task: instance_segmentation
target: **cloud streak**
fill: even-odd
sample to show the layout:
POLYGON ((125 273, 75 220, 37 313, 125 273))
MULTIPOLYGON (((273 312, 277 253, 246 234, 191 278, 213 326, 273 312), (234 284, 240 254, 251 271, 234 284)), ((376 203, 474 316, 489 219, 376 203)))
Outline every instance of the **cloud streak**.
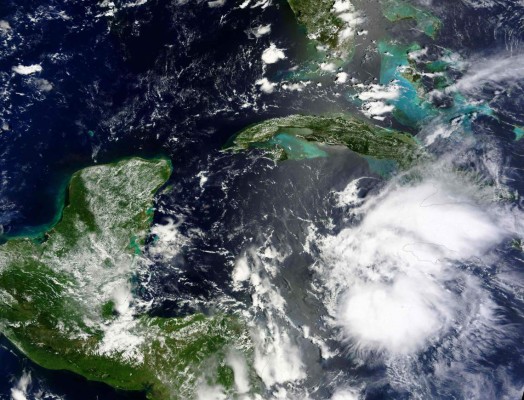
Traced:
POLYGON ((470 67, 464 75, 453 85, 447 89, 448 92, 453 91, 469 92, 478 90, 488 83, 500 83, 508 81, 516 81, 524 78, 524 54, 510 55, 502 53, 487 58, 483 58, 475 60, 470 63, 470 67))

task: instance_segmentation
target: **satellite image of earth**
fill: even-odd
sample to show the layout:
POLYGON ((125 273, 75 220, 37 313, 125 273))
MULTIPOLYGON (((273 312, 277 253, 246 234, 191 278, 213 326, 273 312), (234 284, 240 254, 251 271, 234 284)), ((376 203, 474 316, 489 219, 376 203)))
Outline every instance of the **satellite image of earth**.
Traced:
POLYGON ((127 400, 257 400, 522 399, 524 388, 524 176, 524 0, 0 0, 0 400, 127 400))

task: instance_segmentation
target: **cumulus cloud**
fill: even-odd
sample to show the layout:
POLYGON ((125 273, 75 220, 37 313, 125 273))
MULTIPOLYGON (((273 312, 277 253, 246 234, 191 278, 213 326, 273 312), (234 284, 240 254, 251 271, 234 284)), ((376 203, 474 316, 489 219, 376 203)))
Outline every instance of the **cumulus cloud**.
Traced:
POLYGON ((336 77, 335 83, 340 84, 347 82, 348 78, 348 74, 345 72, 339 72, 336 77))
POLYGON ((128 361, 139 362, 143 362, 143 354, 141 350, 141 346, 145 341, 144 337, 137 333, 136 329, 139 323, 134 317, 135 311, 131 304, 132 296, 129 286, 116 287, 113 298, 115 311, 118 311, 118 317, 107 324, 102 325, 101 328, 104 333, 102 340, 98 347, 97 352, 102 355, 109 355, 118 354, 128 361))
POLYGON ((393 105, 389 105, 381 101, 371 101, 373 102, 368 102, 363 105, 362 109, 365 114, 370 117, 374 117, 381 118, 382 115, 389 113, 393 111, 395 107, 393 105))
POLYGON ((40 72, 43 70, 42 66, 38 64, 34 64, 28 66, 20 65, 12 67, 12 71, 19 74, 24 75, 30 75, 35 73, 40 72))
POLYGON ((331 62, 325 62, 320 64, 320 69, 327 72, 332 72, 336 71, 336 64, 335 64, 331 62))
POLYGON ((358 98, 363 101, 374 100, 388 100, 397 99, 400 95, 400 88, 397 84, 393 83, 392 84, 385 86, 384 85, 372 84, 368 86, 362 85, 356 85, 360 88, 365 88, 366 90, 359 93, 358 98))
POLYGON ((333 5, 332 12, 337 15, 338 19, 342 21, 344 24, 343 28, 339 31, 339 40, 342 42, 353 39, 359 25, 363 24, 365 20, 361 13, 355 10, 355 8, 350 1, 346 0, 336 0, 333 5))
POLYGON ((296 91, 300 92, 304 90, 311 82, 312 81, 300 81, 302 82, 289 83, 285 83, 281 85, 282 89, 290 91, 296 91))
POLYGON ((51 83, 45 79, 35 79, 35 81, 34 82, 37 89, 44 92, 48 92, 52 90, 54 88, 53 87, 52 83, 51 83))
POLYGON ((385 119, 381 116, 391 112, 396 108, 387 101, 397 99, 401 93, 400 87, 394 82, 386 86, 375 84, 367 85, 359 84, 354 86, 361 91, 357 97, 363 101, 362 110, 368 117, 372 117, 378 119, 385 119))
POLYGON ((0 33, 6 33, 11 30, 11 27, 8 21, 2 20, 0 20, 0 33))
POLYGON ((236 287, 242 282, 247 281, 250 277, 251 272, 246 257, 242 256, 236 260, 235 265, 233 270, 232 279, 236 287))
POLYGON ((180 233, 178 229, 181 223, 181 222, 175 223, 174 219, 168 218, 164 224, 157 224, 152 227, 151 232, 156 238, 156 239, 149 249, 150 253, 165 260, 171 259, 177 255, 185 244, 188 242, 188 238, 180 233))
POLYGON ((32 381, 30 373, 24 372, 16 384, 11 390, 11 400, 27 400, 27 392, 30 385, 32 381))
POLYGON ((273 92, 275 87, 277 84, 268 80, 268 79, 264 77, 264 78, 258 80, 254 83, 259 87, 262 92, 267 93, 269 94, 273 92))
POLYGON ((277 48, 275 44, 271 43, 269 47, 264 50, 262 54, 262 61, 266 64, 272 64, 277 62, 282 59, 285 59, 286 57, 283 49, 281 49, 277 48))
POLYGON ((257 373, 267 387, 288 382, 299 381, 306 378, 305 367, 302 361, 299 348, 293 343, 288 333, 282 328, 270 321, 269 325, 272 336, 268 337, 264 330, 260 329, 255 340, 256 344, 254 366, 257 373))

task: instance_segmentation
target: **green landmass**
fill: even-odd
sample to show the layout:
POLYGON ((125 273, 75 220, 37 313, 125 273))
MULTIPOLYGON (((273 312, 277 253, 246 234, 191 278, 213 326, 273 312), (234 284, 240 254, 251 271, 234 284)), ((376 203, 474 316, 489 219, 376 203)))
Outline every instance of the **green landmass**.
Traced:
MULTIPOLYGON (((306 28, 309 37, 329 50, 341 52, 340 57, 346 59, 352 55, 355 40, 354 35, 355 25, 354 20, 362 18, 350 1, 320 0, 287 0, 298 22, 306 28), (351 28, 352 34, 343 34, 347 28, 351 28)), ((412 19, 417 22, 417 27, 430 37, 435 38, 441 26, 441 21, 429 12, 416 7, 406 0, 380 0, 383 14, 390 22, 396 22, 406 19, 412 19)))
POLYGON ((302 141, 309 142, 313 145, 320 143, 328 145, 343 145, 358 154, 380 160, 392 160, 402 167, 406 167, 410 165, 421 156, 420 148, 411 135, 400 132, 371 125, 353 117, 339 115, 327 116, 292 115, 287 117, 271 119, 248 127, 236 134, 225 147, 235 150, 245 150, 255 148, 261 148, 267 150, 277 160, 305 158, 311 158, 311 154, 316 157, 320 156, 318 152, 303 152, 303 157, 298 157, 285 146, 274 140, 283 134, 295 137, 302 141))
POLYGON ((249 356, 250 342, 244 326, 234 317, 225 315, 206 316, 199 314, 178 318, 149 317, 133 294, 132 279, 143 261, 140 255, 151 223, 154 194, 167 180, 171 172, 170 162, 164 159, 148 160, 132 158, 112 164, 86 168, 74 174, 70 180, 68 203, 56 225, 39 237, 10 239, 0 247, 0 332, 33 361, 46 368, 72 371, 91 380, 103 382, 120 389, 145 391, 149 399, 192 399, 197 384, 221 385, 234 399, 232 372, 224 361, 229 350, 249 356))
POLYGON ((427 35, 434 39, 436 36, 441 26, 441 23, 439 19, 430 13, 422 10, 414 6, 405 0, 381 0, 382 8, 384 16, 391 22, 396 22, 405 19, 412 19, 416 21, 417 27, 427 35))
MULTIPOLYGON (((289 72, 289 78, 297 80, 317 79, 323 75, 332 73, 348 65, 354 53, 356 40, 355 36, 365 17, 362 13, 358 11, 350 0, 287 0, 297 20, 306 30, 310 41, 307 47, 309 58, 300 68, 289 72)), ((407 0, 380 0, 383 15, 388 20, 393 23, 403 20, 410 19, 415 21, 418 28, 427 35, 434 39, 437 35, 442 25, 440 19, 429 12, 416 7, 407 0)), ((435 69, 440 67, 436 64, 435 69)))
POLYGON ((337 12, 334 8, 335 0, 287 0, 299 23, 305 27, 310 37, 320 44, 327 47, 328 50, 344 52, 346 56, 350 52, 351 54, 354 43, 354 39, 351 35, 346 37, 340 33, 349 25, 343 18, 343 14, 354 9, 337 12))

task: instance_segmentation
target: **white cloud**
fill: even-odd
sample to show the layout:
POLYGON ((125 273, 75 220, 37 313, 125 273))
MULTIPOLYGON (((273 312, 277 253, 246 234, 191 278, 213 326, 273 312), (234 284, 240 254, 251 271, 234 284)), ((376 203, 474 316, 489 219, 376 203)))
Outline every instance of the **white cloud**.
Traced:
POLYGON ((288 382, 298 381, 306 378, 305 367, 301 359, 300 351, 296 345, 294 345, 289 336, 281 327, 270 323, 271 336, 267 336, 261 328, 255 340, 256 345, 255 352, 254 369, 267 387, 288 382))
MULTIPOLYGON (((451 136, 455 131, 454 127, 447 125, 430 125, 431 131, 425 138, 424 141, 426 145, 430 145, 434 143, 438 138, 447 138, 451 136)), ((424 131, 428 131, 428 128, 425 128, 424 131)))
POLYGON ((283 49, 281 49, 277 48, 275 44, 271 42, 270 47, 269 47, 264 50, 262 54, 262 59, 265 64, 272 64, 277 62, 282 59, 285 59, 286 57, 283 49))
POLYGON ((219 386, 210 386, 203 383, 198 387, 196 395, 198 400, 227 400, 228 398, 224 391, 223 387, 219 386))
POLYGON ((179 253, 184 245, 188 243, 188 238, 181 234, 178 229, 181 223, 181 222, 175 223, 173 219, 167 219, 165 224, 156 224, 151 228, 151 234, 156 235, 156 239, 149 248, 150 253, 165 260, 171 259, 179 253))
POLYGON ((337 73, 335 82, 338 84, 342 84, 346 82, 347 82, 348 76, 349 75, 345 72, 341 72, 337 73))
POLYGON ((345 388, 345 389, 337 389, 331 398, 331 400, 359 400, 360 398, 357 391, 358 390, 345 388))
POLYGON ((275 87, 277 84, 273 82, 270 82, 267 78, 263 77, 265 78, 260 79, 255 82, 256 85, 259 86, 261 91, 269 94, 273 92, 275 87))
POLYGON ((371 117, 376 116, 380 116, 389 113, 393 111, 395 107, 393 105, 389 105, 381 101, 371 101, 373 102, 368 102, 363 104, 362 109, 363 111, 366 115, 371 117))
POLYGON ((249 266, 247 260, 245 256, 241 256, 236 260, 232 276, 234 284, 237 285, 240 283, 248 280, 251 274, 249 266))
POLYGON ((128 283, 118 286, 113 293, 113 298, 115 306, 114 307, 117 312, 122 315, 129 313, 130 309, 130 303, 132 299, 131 289, 128 283))
POLYGON ((480 90, 487 82, 499 83, 511 81, 518 81, 524 78, 524 54, 512 55, 504 53, 487 58, 482 58, 471 61, 469 70, 453 85, 445 90, 450 91, 457 90, 465 92, 480 90))
POLYGON ((209 7, 212 8, 222 7, 225 4, 226 0, 215 0, 213 1, 209 1, 208 4, 209 7))
POLYGON ((363 101, 372 100, 390 100, 397 99, 400 95, 400 87, 395 84, 384 86, 382 85, 372 84, 365 88, 368 90, 359 93, 358 98, 363 101))
POLYGON ((331 63, 321 63, 320 65, 320 69, 324 71, 330 72, 334 72, 336 70, 336 66, 335 64, 330 62, 331 63))
POLYGON ((453 298, 439 289, 437 283, 418 277, 412 277, 398 276, 390 284, 376 283, 363 283, 352 288, 347 295, 341 301, 338 318, 338 324, 342 326, 345 332, 358 342, 370 348, 385 349, 397 353, 408 353, 418 349, 425 344, 425 340, 430 338, 438 332, 440 328, 448 323, 448 319, 452 313, 453 298))
POLYGON ((208 180, 208 176, 206 174, 209 172, 207 171, 201 171, 196 175, 199 179, 199 184, 200 188, 204 188, 204 186, 208 180))
MULTIPOLYGON (((468 303, 474 298, 483 298, 489 302, 489 295, 482 292, 475 278, 462 277, 467 288, 459 293, 446 289, 445 284, 462 276, 463 272, 453 267, 453 263, 478 257, 505 238, 507 232, 488 209, 476 203, 470 194, 471 187, 452 175, 443 175, 439 178, 428 178, 422 182, 406 185, 393 182, 379 195, 364 202, 356 212, 364 217, 358 226, 343 230, 339 234, 320 240, 327 271, 323 276, 333 301, 329 305, 330 311, 342 329, 344 340, 358 350, 385 351, 392 354, 404 354, 416 352, 449 328, 452 322, 466 311, 468 303)), ((355 197, 348 194, 355 188, 349 188, 347 198, 355 205, 355 197)))
POLYGON ((363 101, 362 110, 368 117, 373 117, 377 119, 385 119, 380 116, 393 111, 395 107, 392 105, 387 103, 388 100, 394 100, 400 96, 400 87, 393 82, 393 83, 386 86, 373 84, 367 86, 362 84, 355 85, 356 88, 364 90, 358 94, 358 98, 363 101))
POLYGON ((336 0, 334 4, 333 5, 333 12, 338 13, 340 13, 352 10, 353 8, 352 4, 349 1, 345 0, 336 0))
POLYGON ((311 82, 309 81, 300 81, 302 82, 286 83, 282 84, 282 89, 290 91, 296 91, 300 92, 304 90, 304 88, 308 86, 311 82))
POLYGON ((11 27, 8 21, 2 20, 0 20, 0 32, 5 33, 11 30, 11 27))
POLYGON ((249 392, 250 388, 249 378, 247 365, 246 361, 242 355, 235 353, 229 353, 226 359, 227 364, 232 368, 234 375, 235 388, 238 394, 244 394, 249 392))
POLYGON ((271 31, 271 24, 266 24, 268 25, 260 25, 250 31, 256 38, 259 38, 270 33, 271 31))
POLYGON ((426 47, 423 48, 419 50, 416 50, 409 52, 408 57, 409 59, 414 61, 418 61, 425 57, 426 56, 428 52, 428 48, 426 47))
POLYGON ((11 390, 11 400, 27 400, 27 392, 30 385, 32 381, 30 373, 24 372, 20 378, 15 386, 11 390))
POLYGON ((98 354, 103 355, 113 355, 117 354, 125 360, 139 363, 143 361, 143 355, 141 347, 145 340, 144 336, 138 330, 139 324, 139 320, 134 318, 134 310, 130 304, 132 297, 129 286, 123 287, 116 290, 113 299, 115 303, 115 309, 119 314, 117 318, 112 321, 107 325, 101 325, 104 335, 97 349, 98 354))
POLYGON ((365 177, 363 177, 354 180, 349 183, 345 188, 345 189, 340 192, 336 192, 335 194, 337 198, 337 202, 339 207, 348 206, 360 205, 363 201, 358 195, 360 190, 359 185, 362 179, 369 179, 365 177))
MULTIPOLYGON (((278 274, 277 263, 283 262, 284 256, 266 243, 266 244, 257 249, 252 248, 246 251, 244 255, 238 258, 233 276, 242 281, 248 276, 247 289, 252 299, 252 306, 249 311, 252 318, 252 338, 255 346, 254 363, 255 371, 267 388, 271 388, 276 391, 283 389, 282 385, 299 381, 306 377, 305 368, 299 347, 293 341, 288 327, 282 323, 287 317, 286 302, 271 280, 278 274), (260 315, 264 316, 264 323, 260 323, 260 315)), ((240 381, 235 383, 239 387, 247 388, 247 377, 240 372, 240 381)), ((242 372, 237 360, 236 368, 242 372)))
POLYGON ((332 12, 337 15, 338 18, 344 22, 344 26, 339 32, 339 41, 342 42, 353 39, 359 25, 363 24, 365 20, 360 12, 356 11, 354 7, 349 0, 336 0, 332 8, 332 12))
POLYGON ((33 74, 37 72, 41 72, 43 70, 40 64, 34 64, 28 66, 20 65, 12 67, 13 72, 23 75, 28 75, 33 74))
POLYGON ((47 92, 52 90, 53 89, 53 85, 48 81, 45 79, 35 79, 35 86, 40 90, 44 92, 47 92))

